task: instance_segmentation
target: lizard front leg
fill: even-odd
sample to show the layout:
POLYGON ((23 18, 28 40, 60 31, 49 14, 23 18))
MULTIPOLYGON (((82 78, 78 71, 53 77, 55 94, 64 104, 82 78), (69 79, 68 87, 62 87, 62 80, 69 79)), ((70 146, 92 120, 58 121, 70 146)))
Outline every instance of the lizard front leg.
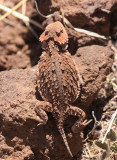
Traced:
POLYGON ((39 101, 41 102, 37 102, 35 107, 35 111, 36 113, 40 118, 40 120, 38 126, 41 125, 45 125, 47 123, 48 119, 47 113, 45 112, 52 112, 53 111, 52 104, 48 102, 44 101, 39 101))
POLYGON ((73 106, 70 105, 70 107, 68 111, 68 115, 71 115, 79 117, 79 118, 72 127, 72 131, 75 133, 77 133, 85 126, 86 120, 84 122, 84 120, 86 116, 85 112, 81 109, 77 107, 73 106))

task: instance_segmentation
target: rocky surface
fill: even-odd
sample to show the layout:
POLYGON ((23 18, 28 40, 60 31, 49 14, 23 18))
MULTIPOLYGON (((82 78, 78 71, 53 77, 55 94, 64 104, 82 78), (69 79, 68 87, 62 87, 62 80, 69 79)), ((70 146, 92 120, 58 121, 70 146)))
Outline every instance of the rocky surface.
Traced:
MULTIPOLYGON (((47 15, 54 12, 58 11, 58 16, 61 12, 63 10, 66 18, 70 21, 73 26, 85 29, 96 32, 102 35, 109 36, 110 28, 113 33, 113 27, 116 26, 116 22, 117 0, 110 0, 112 1, 104 0, 99 1, 92 0, 88 1, 86 0, 80 1, 74 0, 72 1, 68 0, 64 2, 63 0, 57 1, 54 0, 50 1, 46 0, 44 1, 41 0, 37 1, 39 9, 43 14, 47 15), (110 13, 105 11, 106 8, 110 13)), ((28 27, 24 25, 22 21, 18 19, 11 15, 6 19, 0 22, 0 56, 2 55, 2 58, 0 57, 0 71, 7 70, 15 68, 25 68, 33 66, 38 62, 40 54, 40 48, 39 43, 32 33, 28 27), (20 58, 23 65, 19 65, 20 62, 16 59, 19 59, 18 53, 21 54, 20 58), (14 58, 15 60, 11 62, 9 67, 9 60, 14 58), (12 55, 17 55, 13 57, 12 55), (8 56, 8 58, 5 57, 8 56)), ((107 45, 106 41, 99 38, 88 36, 84 34, 78 33, 72 29, 68 28, 67 30, 69 35, 69 50, 71 54, 75 54, 77 49, 80 47, 94 44, 103 45, 107 45)), ((47 20, 43 19, 37 12, 35 8, 34 1, 28 1, 26 7, 26 15, 30 17, 40 23, 44 22, 43 23, 44 26, 54 21, 58 20, 62 20, 56 16, 52 17, 47 20)), ((19 2, 19 0, 15 0, 11 1, 7 0, 2 4, 10 8, 11 8, 19 2)), ((36 32, 38 37, 42 31, 38 28, 32 25, 32 27, 36 32)), ((22 8, 18 8, 18 12, 22 13, 22 8)))
MULTIPOLYGON (((48 160, 71 160, 62 139, 57 129, 56 124, 51 114, 48 114, 49 118, 47 125, 43 126, 37 126, 38 122, 37 123, 38 118, 34 111, 35 103, 40 100, 42 100, 38 92, 36 82, 36 70, 32 66, 36 65, 42 52, 38 41, 31 32, 28 27, 23 24, 22 21, 11 15, 7 17, 7 18, 0 22, 0 72, 0 96, 0 158, 7 160, 48 160), (11 71, 4 71, 9 70, 11 71)), ((39 16, 34 5, 34 1, 28 1, 26 7, 26 15, 30 17, 43 25, 44 27, 53 21, 62 20, 58 15, 63 11, 66 18, 70 21, 73 26, 93 31, 105 36, 109 36, 110 32, 116 41, 116 27, 117 23, 116 19, 117 5, 117 0, 96 0, 84 0, 80 1, 76 0, 68 0, 64 2, 63 0, 55 1, 57 0, 37 0, 39 9, 43 14, 48 15, 53 12, 55 16, 48 19, 45 19, 39 16)), ((80 96, 75 103, 75 105, 82 108, 86 113, 88 110, 90 105, 95 98, 105 79, 107 74, 110 72, 113 61, 113 53, 107 45, 107 41, 86 35, 82 33, 78 33, 68 26, 67 30, 69 37, 69 50, 76 62, 83 80, 83 82, 80 96)), ((64 125, 65 131, 71 151, 75 156, 82 148, 83 142, 82 144, 83 135, 82 131, 77 134, 73 134, 71 131, 71 127, 77 118, 69 116, 64 125)), ((11 8, 19 2, 19 0, 11 0, 13 1, 6 0, 3 4, 8 7, 11 8)), ((32 25, 32 27, 36 32, 38 37, 41 33, 43 31, 32 25)), ((22 14, 22 7, 17 10, 22 14)), ((0 14, 5 13, 0 10, 0 14)))
POLYGON ((74 57, 75 60, 78 67, 83 80, 83 85, 81 93, 81 95, 78 101, 78 105, 82 107, 86 111, 89 107, 89 106, 96 97, 98 92, 101 87, 103 82, 105 81, 106 75, 108 75, 111 70, 111 68, 113 61, 113 53, 110 49, 109 47, 100 46, 96 45, 91 45, 93 46, 89 46, 83 47, 77 50, 77 52, 74 57))
POLYGON ((58 1, 54 0, 49 0, 51 1, 45 0, 43 3, 43 0, 39 0, 38 3, 39 9, 43 14, 48 15, 49 13, 53 13, 55 11, 63 11, 65 15, 72 24, 73 26, 88 29, 86 30, 94 31, 100 34, 105 35, 109 35, 110 25, 110 14, 104 10, 102 9, 110 10, 108 11, 113 10, 114 6, 116 6, 117 0, 110 0, 112 1, 104 0, 96 0, 98 1, 92 0, 88 0, 90 1, 84 0, 80 1, 74 0, 73 1, 69 0, 65 1, 61 0, 58 1))
MULTIPOLYGON (((37 91, 36 78, 36 69, 24 69, 26 70, 17 69, 15 70, 0 72, 1 81, 0 79, 0 90, 1 88, 0 95, 0 131, 1 135, 0 148, 0 157, 6 160, 13 159, 21 160, 28 159, 30 160, 35 159, 48 159, 50 156, 52 160, 59 159, 70 159, 69 154, 66 149, 66 148, 58 131, 54 120, 49 113, 49 120, 46 126, 37 126, 38 122, 37 123, 38 118, 34 112, 34 108, 37 100, 41 100, 37 91)), ((74 121, 68 119, 65 124, 65 129, 70 147, 73 154, 77 154, 78 151, 81 150, 82 144, 82 140, 83 136, 81 132, 77 135, 71 133, 71 127, 74 121)))
MULTIPOLYGON (((2 71, 0 74, 0 124, 0 157, 6 160, 13 159, 19 160, 29 159, 27 160, 38 159, 49 159, 50 156, 52 160, 60 160, 71 159, 68 153, 60 135, 57 129, 56 124, 50 113, 49 118, 47 125, 43 126, 37 126, 38 122, 38 116, 35 114, 34 109, 35 105, 38 100, 42 100, 38 92, 36 82, 36 69, 30 68, 32 69, 16 69, 9 71, 2 71)), ((78 67, 83 80, 82 89, 79 100, 74 105, 82 107, 86 111, 89 106, 94 99, 104 80, 110 69, 113 59, 112 60, 113 55, 112 51, 107 47, 98 46, 94 45, 95 46, 91 46, 80 48, 74 58, 78 67)), ((70 147, 73 154, 75 155, 81 150, 82 146, 82 141, 83 135, 80 131, 79 134, 73 134, 71 130, 71 126, 75 123, 76 117, 70 117, 66 121, 64 126, 68 141, 70 147)))
MULTIPOLYGON (((37 44, 38 43, 39 43, 29 29, 22 21, 15 17, 11 15, 10 14, 7 18, 2 21, 0 21, 0 71, 13 69, 14 68, 24 68, 31 67, 33 62, 33 58, 35 54, 39 51, 37 44), (38 50, 38 51, 36 51, 36 47, 38 50)), ((30 2, 27 2, 26 11, 26 16, 33 16, 33 12, 37 10, 34 9, 34 4, 31 0, 30 2)), ((3 4, 4 5, 7 7, 11 8, 19 2, 19 0, 15 0, 11 1, 6 0, 3 4)), ((17 11, 21 13, 22 13, 22 8, 19 8, 17 11)), ((2 13, 0 9, 0 14, 3 14, 4 12, 2 13)), ((38 34, 40 31, 39 29, 38 34)), ((38 55, 39 57, 39 54, 38 55)))

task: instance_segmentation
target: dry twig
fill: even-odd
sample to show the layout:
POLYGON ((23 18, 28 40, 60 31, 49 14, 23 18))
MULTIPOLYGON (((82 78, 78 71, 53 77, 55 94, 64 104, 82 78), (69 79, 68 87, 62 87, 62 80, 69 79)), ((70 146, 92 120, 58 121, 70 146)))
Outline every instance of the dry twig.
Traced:
POLYGON ((21 0, 18 4, 14 6, 11 10, 0 17, 0 21, 7 17, 9 15, 14 11, 16 10, 26 2, 28 0, 21 0))
POLYGON ((26 2, 24 2, 22 6, 22 14, 25 15, 26 13, 26 2))
MULTIPOLYGON (((11 9, 0 4, 0 10, 1 8, 4 12, 5 11, 9 13, 13 13, 11 14, 18 18, 22 20, 23 22, 28 23, 26 22, 31 23, 37 27, 43 30, 43 26, 37 22, 33 20, 26 16, 25 16, 22 14, 18 12, 14 11, 11 12, 11 9)), ((1 19, 0 18, 0 20, 1 20, 1 19)))
POLYGON ((111 128, 114 120, 117 114, 117 108, 116 110, 113 114, 111 118, 111 120, 107 130, 104 137, 102 141, 102 143, 104 143, 107 135, 111 128))

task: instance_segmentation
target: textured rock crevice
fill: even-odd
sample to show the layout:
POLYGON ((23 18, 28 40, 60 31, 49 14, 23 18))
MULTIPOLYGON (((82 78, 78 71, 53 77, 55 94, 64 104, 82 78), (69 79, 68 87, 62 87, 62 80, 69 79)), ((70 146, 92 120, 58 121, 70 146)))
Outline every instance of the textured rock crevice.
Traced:
MULTIPOLYGON (((16 69, 9 71, 4 71, 0 73, 0 125, 1 123, 0 132, 1 136, 0 145, 1 146, 0 153, 0 158, 11 159, 18 159, 19 155, 21 160, 26 159, 32 160, 33 159, 48 159, 50 156, 52 160, 64 159, 71 159, 68 153, 60 135, 57 129, 55 121, 49 112, 49 119, 46 126, 37 126, 37 116, 34 111, 34 108, 37 101, 42 100, 39 95, 37 91, 36 78, 36 71, 35 67, 30 69, 16 69)), ((99 89, 100 89, 103 82, 106 76, 110 70, 113 60, 113 53, 108 47, 104 47, 95 45, 81 48, 77 51, 77 54, 73 57, 79 70, 83 80, 82 91, 79 99, 75 103, 75 105, 81 107, 87 112, 89 106, 95 98, 99 89)), ((80 131, 79 134, 72 134, 71 128, 77 118, 69 116, 64 125, 65 131, 71 151, 75 155, 81 150, 82 146, 82 141, 83 135, 80 131)))

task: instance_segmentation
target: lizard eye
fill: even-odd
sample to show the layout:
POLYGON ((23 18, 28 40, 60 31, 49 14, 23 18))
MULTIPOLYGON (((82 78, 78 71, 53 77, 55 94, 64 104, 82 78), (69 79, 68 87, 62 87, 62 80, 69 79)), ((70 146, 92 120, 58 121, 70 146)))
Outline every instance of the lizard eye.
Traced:
POLYGON ((56 33, 58 37, 60 36, 60 32, 58 32, 56 33))
POLYGON ((46 30, 45 35, 48 35, 49 32, 47 31, 46 30))

